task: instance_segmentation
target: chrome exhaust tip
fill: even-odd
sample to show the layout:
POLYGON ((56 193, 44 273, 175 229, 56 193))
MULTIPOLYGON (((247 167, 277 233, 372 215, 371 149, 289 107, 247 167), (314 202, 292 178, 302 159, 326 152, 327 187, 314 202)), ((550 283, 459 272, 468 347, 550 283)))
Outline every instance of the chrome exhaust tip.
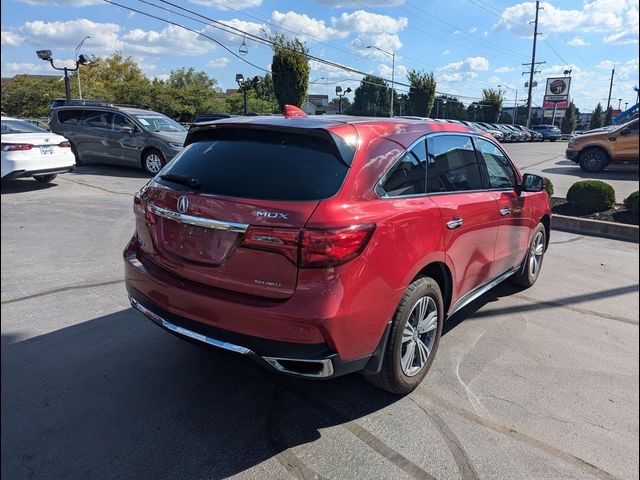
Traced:
POLYGON ((314 360, 287 358, 261 357, 274 368, 281 372, 303 377, 314 378, 324 378, 332 376, 334 372, 333 364, 330 359, 314 360))

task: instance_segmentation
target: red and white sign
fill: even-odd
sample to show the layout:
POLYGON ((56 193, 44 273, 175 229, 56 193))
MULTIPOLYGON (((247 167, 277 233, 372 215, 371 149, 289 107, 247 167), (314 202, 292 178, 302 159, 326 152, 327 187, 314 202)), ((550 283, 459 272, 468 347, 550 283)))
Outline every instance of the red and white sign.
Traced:
POLYGON ((563 101, 555 102, 548 101, 544 101, 543 104, 543 108, 546 109, 553 109, 555 104, 557 110, 561 109, 565 109, 569 107, 569 103, 568 99, 563 101))

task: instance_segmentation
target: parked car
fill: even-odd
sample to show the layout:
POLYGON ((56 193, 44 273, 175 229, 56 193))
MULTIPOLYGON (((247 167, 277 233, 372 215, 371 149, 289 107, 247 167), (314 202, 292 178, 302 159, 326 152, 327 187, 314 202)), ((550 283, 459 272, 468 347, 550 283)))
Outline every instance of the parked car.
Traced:
POLYGON ((548 140, 554 142, 562 137, 561 131, 557 126, 553 125, 535 125, 531 127, 534 131, 540 132, 543 136, 543 141, 548 140))
POLYGON ((504 142, 509 143, 516 141, 516 136, 514 132, 503 125, 499 124, 495 124, 485 123, 491 128, 493 128, 498 130, 502 132, 504 136, 504 142))
POLYGON ((305 116, 299 108, 286 106, 284 116, 221 121, 191 125, 184 150, 134 197, 136 231, 124 251, 126 288, 133 306, 161 327, 185 339, 247 355, 261 365, 283 373, 310 378, 328 378, 359 370, 378 387, 401 394, 413 390, 427 373, 436 353, 445 319, 508 277, 526 288, 536 281, 549 239, 551 209, 541 176, 521 175, 504 150, 488 135, 457 124, 419 120, 305 116))
POLYGON ((53 109, 50 122, 51 130, 68 138, 76 155, 78 165, 86 163, 101 163, 142 167, 149 175, 154 175, 182 149, 188 131, 183 126, 161 113, 143 109, 117 106, 106 103, 99 104, 66 106, 53 109))
POLYGON ((599 172, 610 164, 626 164, 638 167, 639 155, 639 125, 638 118, 611 130, 598 130, 572 137, 569 142, 566 151, 566 157, 580 165, 582 169, 588 172, 599 172))
POLYGON ((542 141, 544 137, 542 133, 540 132, 535 131, 522 125, 517 125, 517 124, 512 126, 530 135, 530 141, 542 141))
POLYGON ((24 177, 32 177, 39 182, 51 182, 58 174, 70 171, 75 165, 75 158, 71 150, 71 145, 65 137, 51 133, 29 122, 16 118, 1 116, 1 179, 24 177))
MULTIPOLYGON (((501 124, 502 127, 512 132, 512 140, 518 142, 522 142, 527 141, 527 136, 524 131, 521 130, 516 128, 512 125, 508 124, 501 124)), ((529 138, 530 140, 530 136, 529 134, 529 138)))
POLYGON ((463 123, 469 127, 479 129, 484 131, 488 133, 493 136, 496 140, 500 142, 504 142, 504 133, 500 130, 490 127, 489 124, 485 124, 481 122, 476 122, 464 121, 463 123))

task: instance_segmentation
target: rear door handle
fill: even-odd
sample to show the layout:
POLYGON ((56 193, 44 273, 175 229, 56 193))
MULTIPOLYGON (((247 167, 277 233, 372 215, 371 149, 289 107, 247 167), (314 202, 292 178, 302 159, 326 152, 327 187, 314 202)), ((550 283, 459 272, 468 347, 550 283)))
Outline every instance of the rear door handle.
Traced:
POLYGON ((458 228, 463 225, 463 219, 453 219, 448 222, 447 223, 447 227, 450 229, 454 229, 458 228))
POLYGON ((511 213, 511 209, 509 208, 504 208, 500 210, 500 214, 503 216, 509 215, 511 213))

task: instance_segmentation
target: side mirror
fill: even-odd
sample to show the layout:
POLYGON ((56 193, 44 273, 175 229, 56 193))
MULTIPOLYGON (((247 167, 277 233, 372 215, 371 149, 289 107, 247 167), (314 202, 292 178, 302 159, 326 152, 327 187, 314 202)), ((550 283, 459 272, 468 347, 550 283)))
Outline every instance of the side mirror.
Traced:
POLYGON ((134 133, 134 129, 132 127, 128 126, 122 126, 119 131, 122 133, 125 133, 131 135, 134 133))
POLYGON ((620 135, 626 136, 631 134, 631 129, 627 127, 625 128, 624 128, 620 131, 620 135))
POLYGON ((527 174, 529 173, 523 175, 523 180, 522 184, 518 185, 518 190, 524 192, 540 192, 544 190, 545 186, 545 182, 543 177, 533 174, 527 174))

